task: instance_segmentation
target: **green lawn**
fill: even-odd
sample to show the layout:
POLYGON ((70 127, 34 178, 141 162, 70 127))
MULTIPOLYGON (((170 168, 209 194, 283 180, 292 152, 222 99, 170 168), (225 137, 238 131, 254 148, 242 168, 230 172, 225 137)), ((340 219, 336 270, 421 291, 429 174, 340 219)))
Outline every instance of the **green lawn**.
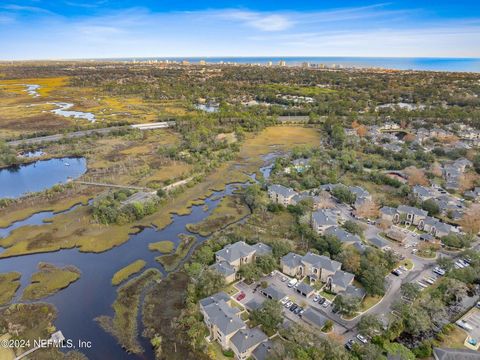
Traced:
POLYGON ((320 294, 323 297, 330 301, 333 301, 336 296, 336 295, 329 293, 325 291, 321 291, 320 294))

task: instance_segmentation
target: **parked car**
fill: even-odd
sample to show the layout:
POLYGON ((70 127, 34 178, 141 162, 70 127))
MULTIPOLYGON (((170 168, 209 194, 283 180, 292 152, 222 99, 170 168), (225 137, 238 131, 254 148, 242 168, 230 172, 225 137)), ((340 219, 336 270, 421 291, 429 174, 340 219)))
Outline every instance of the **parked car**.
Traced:
POLYGON ((444 270, 439 267, 435 267, 433 270, 433 272, 441 276, 444 276, 445 274, 445 270, 444 270))
POLYGON ((312 302, 318 302, 319 301, 321 297, 319 295, 315 295, 312 300, 314 301, 312 302))
POLYGON ((298 308, 298 305, 297 304, 293 304, 290 308, 289 310, 293 312, 294 310, 298 308))
POLYGON ((326 299, 322 297, 320 297, 320 299, 318 301, 319 304, 321 305, 325 303, 326 301, 326 299))
POLYGON ((469 331, 473 330, 473 327, 464 320, 458 320, 456 323, 458 326, 465 330, 469 331))
POLYGON ((298 280, 295 278, 293 279, 291 279, 288 283, 288 287, 290 288, 297 284, 298 280))
POLYGON ((391 271, 391 273, 397 276, 399 276, 403 273, 400 271, 401 270, 395 269, 391 271))
POLYGON ((293 304, 293 302, 292 301, 288 301, 284 306, 286 308, 290 308, 293 304))
POLYGON ((345 345, 345 348, 350 351, 352 350, 355 343, 356 343, 354 339, 350 339, 350 341, 349 339, 345 345))
POLYGON ((282 276, 281 279, 282 282, 284 282, 288 279, 287 278, 286 276, 282 276))
POLYGON ((293 312, 294 314, 299 315, 300 313, 303 309, 302 307, 298 306, 293 312))
POLYGON ((359 333, 356 337, 361 343, 366 344, 368 342, 367 338, 366 338, 360 334, 359 333))
POLYGON ((288 296, 286 297, 285 297, 280 301, 282 305, 285 305, 289 300, 288 296))
POLYGON ((325 298, 325 300, 322 305, 324 308, 327 308, 331 303, 327 300, 325 298))
POLYGON ((239 301, 243 300, 245 297, 246 295, 242 290, 238 296, 237 294, 236 300, 239 301))

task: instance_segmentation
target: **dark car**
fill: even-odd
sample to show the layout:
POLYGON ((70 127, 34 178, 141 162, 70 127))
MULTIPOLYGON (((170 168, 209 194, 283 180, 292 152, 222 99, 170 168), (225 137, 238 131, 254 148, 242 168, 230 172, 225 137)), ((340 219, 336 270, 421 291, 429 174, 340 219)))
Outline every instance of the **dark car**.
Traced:
POLYGON ((294 311, 299 307, 297 304, 293 304, 290 308, 289 310, 293 312, 294 311))
POLYGON ((303 309, 303 308, 299 306, 300 307, 298 307, 293 311, 295 315, 296 313, 296 315, 300 314, 300 313, 303 309))
POLYGON ((326 300, 325 298, 321 297, 319 301, 318 302, 320 305, 324 303, 326 300))
POLYGON ((352 350, 355 343, 356 343, 355 340, 351 339, 345 344, 345 348, 350 351, 352 350))
POLYGON ((391 273, 397 276, 400 276, 401 274, 401 272, 397 269, 396 269, 391 272, 391 273))

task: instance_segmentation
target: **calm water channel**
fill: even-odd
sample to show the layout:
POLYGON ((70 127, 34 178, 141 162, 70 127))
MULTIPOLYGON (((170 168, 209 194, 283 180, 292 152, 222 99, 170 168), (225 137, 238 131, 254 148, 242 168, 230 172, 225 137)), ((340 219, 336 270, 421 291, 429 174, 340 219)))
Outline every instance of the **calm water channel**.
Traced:
POLYGON ((56 184, 65 183, 69 178, 76 179, 85 173, 87 169, 86 158, 75 158, 69 157, 67 158, 61 158, 37 161, 32 163, 1 169, 0 170, 0 198, 17 198, 31 192, 38 192, 50 188, 56 184))
MULTIPOLYGON (((147 263, 146 268, 155 267, 165 274, 164 268, 154 260, 158 253, 148 250, 148 243, 164 240, 171 240, 176 244, 180 243, 179 235, 183 233, 193 235, 197 238, 197 242, 184 261, 188 259, 195 247, 202 243, 206 238, 190 233, 185 226, 190 223, 198 223, 209 215, 216 207, 223 197, 232 193, 240 184, 231 184, 226 186, 224 190, 215 192, 205 200, 205 205, 193 206, 190 214, 181 216, 173 215, 171 224, 161 230, 153 228, 146 228, 137 234, 131 236, 128 242, 103 253, 98 254, 88 253, 82 253, 75 249, 63 250, 57 252, 28 255, 0 260, 0 272, 18 271, 22 273, 21 286, 16 295, 15 302, 19 301, 24 288, 28 285, 30 277, 37 269, 38 262, 47 262, 58 266, 73 265, 79 268, 82 273, 81 278, 67 288, 50 297, 41 300, 53 304, 58 308, 58 317, 55 323, 56 327, 63 332, 64 336, 76 343, 80 340, 92 341, 93 349, 82 349, 83 353, 90 359, 154 359, 154 355, 148 340, 140 336, 140 341, 146 352, 141 355, 134 355, 126 353, 112 336, 104 331, 93 319, 101 315, 113 315, 112 305, 116 297, 116 287, 111 286, 111 279, 114 273, 123 267, 138 259, 144 259, 147 263)), ((56 214, 47 211, 36 214, 27 219, 22 220, 12 224, 8 228, 0 229, 0 237, 4 237, 17 228, 27 225, 34 225, 41 226, 42 222, 56 214)), ((271 166, 260 169, 262 173, 268 177, 271 166)), ((140 335, 144 329, 140 320, 138 326, 140 335)), ((71 211, 74 207, 66 211, 71 211)))

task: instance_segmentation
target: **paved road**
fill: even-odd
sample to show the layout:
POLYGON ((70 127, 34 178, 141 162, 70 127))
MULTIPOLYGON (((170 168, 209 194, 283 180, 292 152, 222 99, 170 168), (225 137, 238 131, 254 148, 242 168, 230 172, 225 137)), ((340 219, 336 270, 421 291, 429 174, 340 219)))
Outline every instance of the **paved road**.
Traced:
POLYGON ((58 134, 46 136, 32 138, 12 141, 6 143, 11 146, 18 146, 24 144, 30 145, 33 144, 37 144, 45 142, 51 142, 58 141, 64 139, 68 139, 86 136, 96 133, 99 134, 107 134, 113 131, 121 129, 127 127, 107 127, 109 128, 104 128, 87 130, 72 132, 65 134, 58 134))
POLYGON ((97 133, 98 134, 107 134, 114 131, 121 129, 134 128, 141 130, 146 130, 166 128, 173 126, 176 122, 171 121, 167 122, 160 122, 154 123, 138 124, 123 126, 119 126, 95 129, 72 132, 64 134, 58 134, 38 137, 7 142, 8 145, 13 146, 18 146, 24 144, 30 145, 33 144, 37 144, 45 142, 51 142, 58 141, 64 139, 68 139, 82 137, 97 133))

